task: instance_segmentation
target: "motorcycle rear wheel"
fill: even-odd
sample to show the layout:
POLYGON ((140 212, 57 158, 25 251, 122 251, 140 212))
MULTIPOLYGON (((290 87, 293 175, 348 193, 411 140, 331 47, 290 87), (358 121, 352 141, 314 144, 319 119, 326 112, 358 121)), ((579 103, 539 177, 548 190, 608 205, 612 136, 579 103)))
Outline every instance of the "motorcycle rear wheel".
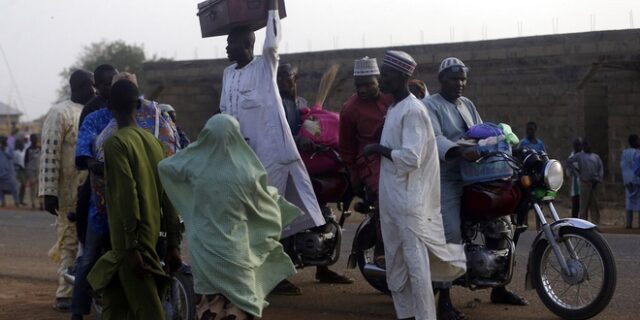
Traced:
POLYGON ((356 259, 358 267, 361 273, 367 282, 373 287, 377 290, 384 294, 389 295, 390 293, 386 280, 386 277, 373 277, 366 274, 364 269, 367 264, 373 264, 373 256, 374 258, 373 248, 363 250, 359 248, 356 252, 356 259))
POLYGON ((605 240, 595 229, 587 230, 570 227, 562 230, 558 244, 570 268, 574 270, 574 275, 570 276, 564 275, 551 247, 548 242, 541 242, 533 251, 533 281, 538 295, 547 308, 555 314, 565 319, 588 319, 600 313, 609 303, 615 290, 617 279, 615 262, 611 251, 605 240), (574 248, 577 257, 572 257, 569 250, 570 245, 574 248))

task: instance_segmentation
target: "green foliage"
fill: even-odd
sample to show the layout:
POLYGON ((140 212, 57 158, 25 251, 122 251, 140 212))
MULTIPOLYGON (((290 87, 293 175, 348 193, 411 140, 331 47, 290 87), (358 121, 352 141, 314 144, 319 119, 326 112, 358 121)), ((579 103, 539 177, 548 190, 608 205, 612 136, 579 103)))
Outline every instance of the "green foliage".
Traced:
MULTIPOLYGON (((85 46, 77 61, 71 66, 63 70, 60 74, 62 86, 58 91, 58 96, 60 100, 70 97, 70 90, 68 80, 72 72, 79 69, 84 69, 93 72, 98 65, 105 64, 111 64, 122 73, 124 71, 136 74, 140 87, 144 86, 143 64, 147 61, 143 46, 134 44, 130 45, 121 40, 110 42, 104 40, 85 46)), ((159 60, 154 56, 151 61, 159 60)))

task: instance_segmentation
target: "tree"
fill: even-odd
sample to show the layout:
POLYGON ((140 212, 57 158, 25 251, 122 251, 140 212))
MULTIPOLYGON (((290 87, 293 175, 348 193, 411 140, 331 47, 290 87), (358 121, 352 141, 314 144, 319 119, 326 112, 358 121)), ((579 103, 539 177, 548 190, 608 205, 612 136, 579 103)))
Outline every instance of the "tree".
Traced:
MULTIPOLYGON (((141 88, 144 84, 143 64, 147 61, 143 46, 134 44, 130 45, 121 40, 110 42, 103 40, 102 41, 85 46, 82 53, 76 62, 70 67, 63 70, 60 74, 62 81, 62 86, 58 91, 59 100, 66 99, 70 96, 69 79, 72 72, 79 69, 84 69, 92 72, 96 67, 102 64, 110 64, 120 71, 124 71, 136 74, 141 88)), ((155 56, 150 60, 155 61, 159 61, 155 56)))

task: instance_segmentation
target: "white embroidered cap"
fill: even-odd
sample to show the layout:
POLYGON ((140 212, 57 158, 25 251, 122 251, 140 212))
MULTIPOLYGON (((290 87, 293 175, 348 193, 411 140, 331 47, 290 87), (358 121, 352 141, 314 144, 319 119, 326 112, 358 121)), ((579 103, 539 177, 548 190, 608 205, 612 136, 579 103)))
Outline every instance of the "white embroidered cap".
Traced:
POLYGON ((354 65, 354 76, 376 76, 381 75, 377 64, 377 60, 374 58, 369 58, 367 56, 361 59, 355 60, 354 65))

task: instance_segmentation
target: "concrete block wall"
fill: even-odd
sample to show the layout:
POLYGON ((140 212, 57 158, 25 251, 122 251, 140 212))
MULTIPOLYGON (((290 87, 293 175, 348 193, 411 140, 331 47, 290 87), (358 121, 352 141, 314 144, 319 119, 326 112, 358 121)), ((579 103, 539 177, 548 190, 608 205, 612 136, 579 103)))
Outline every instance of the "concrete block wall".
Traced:
MULTIPOLYGON (((623 62, 625 66, 640 65, 640 29, 582 33, 459 43, 401 47, 395 48, 410 53, 419 64, 415 76, 425 81, 432 93, 438 92, 437 71, 440 60, 450 56, 461 58, 471 69, 465 95, 474 101, 484 121, 509 123, 520 137, 524 137, 524 127, 527 121, 538 122, 540 138, 544 141, 551 156, 560 159, 566 159, 570 152, 571 141, 578 136, 594 137, 599 145, 593 147, 605 161, 608 184, 612 191, 606 193, 606 199, 620 204, 622 195, 615 187, 620 183, 619 156, 630 133, 640 133, 640 69, 618 68, 604 68, 595 74, 581 91, 577 86, 596 61, 623 62)), ((157 100, 173 104, 179 112, 179 123, 194 138, 207 120, 218 109, 223 69, 230 64, 226 59, 149 63, 144 66, 148 92, 160 86, 164 88, 157 100)), ((380 64, 386 48, 358 49, 290 54, 281 56, 281 61, 299 66, 299 93, 310 101, 314 101, 321 76, 331 65, 337 63, 341 68, 333 88, 325 104, 327 108, 338 111, 345 100, 353 94, 352 75, 353 60, 364 56, 377 57, 380 64)))

